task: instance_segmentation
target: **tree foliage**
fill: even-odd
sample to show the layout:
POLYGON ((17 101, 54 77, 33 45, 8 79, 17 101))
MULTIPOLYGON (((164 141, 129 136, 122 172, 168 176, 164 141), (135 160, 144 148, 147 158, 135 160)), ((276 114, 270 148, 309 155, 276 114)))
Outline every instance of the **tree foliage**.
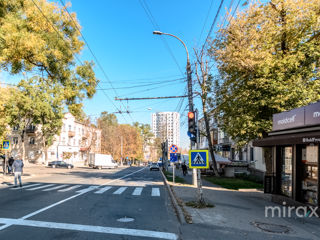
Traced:
MULTIPOLYGON (((100 117, 97 122, 98 122, 98 127, 102 130, 101 147, 102 153, 110 154, 116 159, 121 159, 121 140, 123 152, 122 157, 125 158, 127 157, 132 158, 142 159, 142 155, 143 139, 140 131, 136 126, 132 126, 127 124, 119 124, 115 115, 106 112, 102 112, 100 117)), ((140 124, 137 125, 140 126, 140 124)))
POLYGON ((216 87, 216 114, 224 130, 240 145, 257 137, 261 137, 265 131, 270 131, 272 124, 271 120, 273 114, 308 104, 320 99, 320 70, 320 0, 314 0, 306 1, 302 0, 275 0, 265 3, 258 2, 250 6, 244 12, 238 13, 235 19, 231 20, 230 24, 219 33, 217 38, 213 40, 210 51, 217 63, 221 78, 216 87))
POLYGON ((75 23, 70 18, 65 10, 56 3, 45 0, 3 0, 0 4, 0 68, 13 74, 24 72, 29 72, 40 76, 45 73, 44 77, 51 83, 60 85, 63 95, 64 101, 69 107, 69 111, 76 116, 80 114, 82 106, 81 100, 85 97, 93 97, 97 83, 93 69, 93 63, 87 61, 82 64, 76 65, 75 56, 80 53, 83 48, 84 43, 79 39, 80 34, 75 25, 80 26, 77 21, 74 13, 71 13, 75 23))

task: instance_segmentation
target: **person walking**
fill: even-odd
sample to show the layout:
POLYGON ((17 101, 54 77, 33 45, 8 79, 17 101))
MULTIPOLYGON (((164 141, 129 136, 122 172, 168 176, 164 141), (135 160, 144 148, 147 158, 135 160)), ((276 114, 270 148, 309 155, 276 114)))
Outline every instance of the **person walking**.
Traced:
POLYGON ((187 167, 185 163, 186 162, 183 162, 181 167, 182 169, 183 175, 186 176, 187 174, 187 167))
POLYGON ((24 165, 22 159, 21 161, 19 154, 17 157, 17 160, 14 160, 12 167, 13 167, 14 173, 14 180, 15 186, 14 186, 16 189, 17 185, 17 179, 19 179, 19 183, 21 188, 22 186, 21 176, 23 172, 23 169, 24 165))
POLYGON ((9 159, 8 164, 8 172, 9 174, 13 174, 13 170, 12 167, 14 160, 15 159, 11 156, 9 159))

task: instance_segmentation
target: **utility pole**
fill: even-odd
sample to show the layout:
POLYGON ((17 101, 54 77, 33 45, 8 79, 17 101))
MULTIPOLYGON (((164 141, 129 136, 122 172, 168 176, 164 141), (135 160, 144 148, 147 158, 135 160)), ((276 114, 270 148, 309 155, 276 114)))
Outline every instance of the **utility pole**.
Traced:
POLYGON ((121 136, 121 166, 123 166, 123 136, 121 136))
MULTIPOLYGON (((201 177, 201 170, 199 169, 194 169, 192 170, 196 170, 197 182, 198 200, 199 204, 205 204, 205 202, 203 196, 202 184, 201 177)), ((199 127, 198 126, 196 132, 197 132, 196 136, 197 148, 198 149, 201 147, 199 146, 200 140, 199 127)), ((199 126, 198 117, 198 109, 196 109, 196 125, 199 126)))

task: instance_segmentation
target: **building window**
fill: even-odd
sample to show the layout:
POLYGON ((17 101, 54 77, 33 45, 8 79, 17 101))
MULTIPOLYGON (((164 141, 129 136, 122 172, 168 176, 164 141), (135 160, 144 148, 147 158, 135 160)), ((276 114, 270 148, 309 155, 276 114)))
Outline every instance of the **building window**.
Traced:
POLYGON ((19 126, 14 126, 13 129, 14 131, 18 131, 19 130, 19 126))
POLYGON ((250 147, 250 161, 254 161, 254 148, 252 147, 250 147))
POLYGON ((71 131, 71 125, 69 125, 69 131, 71 131))
POLYGON ((18 137, 13 137, 13 144, 16 144, 14 145, 18 144, 18 137))
POLYGON ((29 143, 30 145, 34 145, 35 143, 35 138, 34 137, 30 137, 29 139, 29 143))
POLYGON ((54 156, 55 154, 55 152, 51 152, 51 156, 54 156))

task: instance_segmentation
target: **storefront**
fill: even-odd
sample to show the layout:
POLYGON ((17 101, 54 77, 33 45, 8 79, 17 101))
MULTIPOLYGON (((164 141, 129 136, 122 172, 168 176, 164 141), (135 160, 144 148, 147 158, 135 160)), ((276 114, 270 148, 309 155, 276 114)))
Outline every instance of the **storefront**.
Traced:
POLYGON ((268 133, 268 137, 254 141, 253 145, 264 148, 265 156, 267 167, 265 186, 265 192, 272 193, 274 198, 283 201, 294 203, 302 203, 310 205, 319 206, 320 193, 319 178, 320 168, 319 170, 320 142, 320 102, 312 104, 286 112, 273 115, 273 127, 272 132, 268 133))

